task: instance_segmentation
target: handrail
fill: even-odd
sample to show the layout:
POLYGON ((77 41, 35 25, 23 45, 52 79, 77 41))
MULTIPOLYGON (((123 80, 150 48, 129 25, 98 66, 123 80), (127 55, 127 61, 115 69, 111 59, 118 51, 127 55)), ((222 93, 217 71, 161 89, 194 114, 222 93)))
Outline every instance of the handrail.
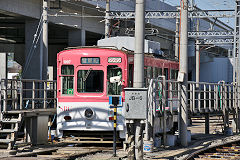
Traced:
POLYGON ((2 111, 16 110, 37 109, 41 109, 56 108, 56 102, 57 104, 56 95, 56 85, 57 81, 46 80, 24 79, 1 79, 0 82, 1 87, 0 88, 0 95, 5 95, 1 98, 1 102, 2 100, 4 105, 0 106, 2 109, 2 111), (29 105, 31 106, 27 108, 25 107, 28 101, 28 107, 29 105))

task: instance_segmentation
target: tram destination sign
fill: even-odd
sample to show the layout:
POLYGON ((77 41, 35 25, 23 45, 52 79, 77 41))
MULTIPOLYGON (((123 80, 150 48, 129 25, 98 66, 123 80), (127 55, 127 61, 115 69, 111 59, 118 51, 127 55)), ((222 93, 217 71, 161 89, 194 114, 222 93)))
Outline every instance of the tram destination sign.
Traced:
POLYGON ((98 57, 82 57, 81 60, 81 64, 100 64, 100 58, 98 57))

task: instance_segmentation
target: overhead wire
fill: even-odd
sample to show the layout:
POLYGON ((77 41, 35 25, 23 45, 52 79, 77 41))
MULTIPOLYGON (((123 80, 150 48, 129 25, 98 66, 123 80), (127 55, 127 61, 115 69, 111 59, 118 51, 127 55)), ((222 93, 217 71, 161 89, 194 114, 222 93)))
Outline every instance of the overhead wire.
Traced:
POLYGON ((24 76, 28 68, 31 61, 31 59, 33 55, 36 48, 36 46, 38 42, 42 32, 42 25, 43 15, 41 15, 36 31, 34 35, 33 34, 33 39, 32 44, 29 51, 27 55, 27 57, 24 68, 22 73, 22 77, 24 76), (40 32, 39 30, 40 28, 40 32))
MULTIPOLYGON (((30 63, 32 57, 36 48, 36 44, 38 43, 42 30, 42 26, 41 25, 42 21, 42 14, 36 31, 35 35, 34 33, 34 38, 29 52, 28 55, 25 65, 22 75, 24 75, 30 63), (41 26, 41 28, 39 35, 38 33, 41 26), (38 35, 38 37, 37 38, 37 33, 38 35)), ((96 10, 101 12, 105 12, 98 9, 91 7, 90 7, 83 5, 71 2, 64 2, 66 3, 74 5, 81 6, 85 8, 96 10)), ((167 0, 168 1, 164 1, 167 2, 172 5, 177 6, 177 4, 175 4, 167 0)), ((231 45, 221 44, 223 46, 229 46, 231 45)), ((217 7, 212 6, 215 8, 217 7)), ((155 22, 158 24, 160 23, 155 22)), ((203 1, 207 2, 205 0, 203 1)), ((83 17, 82 14, 81 16, 83 17)), ((69 16, 71 16, 70 14, 69 16)), ((171 22, 170 20, 169 22, 171 22)), ((179 31, 180 33, 180 30, 179 31)))

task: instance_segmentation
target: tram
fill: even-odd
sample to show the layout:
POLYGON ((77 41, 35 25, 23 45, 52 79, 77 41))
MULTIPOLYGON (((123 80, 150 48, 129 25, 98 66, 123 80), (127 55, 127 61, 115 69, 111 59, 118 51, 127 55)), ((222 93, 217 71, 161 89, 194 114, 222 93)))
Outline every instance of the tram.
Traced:
MULTIPOLYGON (((88 134, 94 133, 95 134, 113 131, 113 111, 109 104, 109 97, 114 96, 120 96, 121 101, 117 111, 117 129, 119 138, 125 138, 125 130, 126 130, 124 114, 125 114, 124 104, 125 100, 125 93, 124 88, 133 86, 134 56, 132 52, 125 51, 109 48, 104 48, 96 47, 94 48, 79 48, 63 50, 57 56, 57 97, 58 101, 57 110, 57 129, 59 137, 65 136, 69 134, 79 134, 83 133, 88 134)), ((178 61, 165 59, 162 57, 151 54, 145 54, 144 63, 145 65, 144 69, 145 75, 145 86, 147 87, 149 79, 156 77, 159 75, 165 75, 167 79, 176 79, 178 71, 179 65, 178 61)))

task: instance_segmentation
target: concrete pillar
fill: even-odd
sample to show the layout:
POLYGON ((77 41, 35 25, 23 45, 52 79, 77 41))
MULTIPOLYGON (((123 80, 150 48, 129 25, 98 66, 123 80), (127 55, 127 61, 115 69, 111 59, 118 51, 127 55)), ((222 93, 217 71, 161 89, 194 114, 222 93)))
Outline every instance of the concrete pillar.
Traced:
POLYGON ((109 38, 110 36, 110 22, 109 18, 110 4, 110 0, 106 0, 106 12, 105 17, 106 15, 105 24, 105 38, 109 38))
POLYGON ((81 33, 81 45, 84 46, 86 45, 86 30, 83 30, 82 28, 81 33))
POLYGON ((144 87, 144 46, 145 28, 145 1, 143 0, 138 0, 137 2, 136 0, 135 18, 135 44, 134 63, 134 78, 133 87, 136 88, 140 88, 144 87))
POLYGON ((68 35, 68 43, 69 47, 84 46, 85 46, 86 40, 86 32, 85 30, 73 29, 74 30, 69 30, 68 35))
MULTIPOLYGON (((200 48, 199 41, 197 38, 196 43, 196 82, 199 83, 200 81, 200 48)), ((197 23, 197 31, 199 31, 199 25, 200 23, 198 18, 197 23)), ((197 84, 196 87, 199 88, 199 84, 197 84)))
POLYGON ((42 47, 40 51, 41 51, 40 54, 41 52, 40 66, 41 72, 40 70, 41 77, 39 78, 45 80, 47 79, 48 63, 48 14, 47 16, 48 8, 48 0, 43 0, 43 4, 42 17, 43 20, 42 25, 42 40, 41 47, 42 47))
POLYGON ((2 79, 6 79, 7 77, 7 54, 5 53, 0 53, 0 81, 2 79))
POLYGON ((39 39, 37 43, 33 43, 34 39, 34 36, 38 26, 39 22, 38 20, 28 20, 26 21, 25 22, 25 63, 23 67, 23 78, 26 79, 40 79, 41 75, 40 74, 40 42, 41 38, 39 34, 36 34, 35 42, 39 37, 39 39))
POLYGON ((48 143, 48 120, 49 116, 47 115, 42 115, 38 116, 28 117, 25 123, 26 128, 25 133, 25 137, 27 142, 31 142, 33 145, 46 144, 48 143))
POLYGON ((25 47, 24 49, 25 45, 23 44, 15 44, 14 47, 14 52, 13 50, 14 54, 14 60, 19 63, 22 67, 24 67, 25 59, 25 47))
POLYGON ((32 126, 32 122, 31 118, 27 117, 25 117, 24 132, 24 139, 26 143, 28 143, 32 142, 32 138, 31 140, 32 136, 32 129, 31 131, 32 126))
POLYGON ((188 101, 187 99, 188 95, 187 90, 188 82, 187 84, 188 78, 188 0, 184 0, 182 1, 181 2, 181 18, 180 22, 181 26, 180 31, 181 29, 180 36, 180 47, 179 66, 179 72, 184 76, 183 81, 181 85, 181 102, 180 115, 179 113, 180 119, 180 131, 179 129, 181 145, 185 147, 188 145, 187 139, 187 135, 188 115, 188 101))
POLYGON ((178 60, 179 56, 179 18, 176 18, 176 24, 175 39, 175 58, 177 58, 178 60))
POLYGON ((210 132, 209 133, 210 129, 210 114, 209 113, 205 113, 205 134, 209 134, 210 132))

